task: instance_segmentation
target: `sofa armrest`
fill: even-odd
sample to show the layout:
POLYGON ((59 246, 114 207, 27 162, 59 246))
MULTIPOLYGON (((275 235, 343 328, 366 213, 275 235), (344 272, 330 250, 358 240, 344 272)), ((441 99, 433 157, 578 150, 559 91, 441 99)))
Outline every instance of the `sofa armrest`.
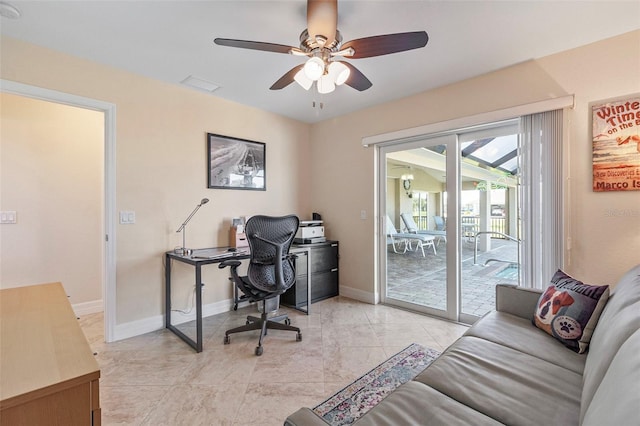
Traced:
POLYGON ((322 418, 317 415, 309 408, 304 407, 287 417, 284 423, 285 426, 327 426, 327 424, 322 418))
POLYGON ((526 319, 532 319, 536 305, 543 290, 535 289, 525 288, 507 284, 498 284, 496 287, 496 310, 500 312, 504 312, 526 319))

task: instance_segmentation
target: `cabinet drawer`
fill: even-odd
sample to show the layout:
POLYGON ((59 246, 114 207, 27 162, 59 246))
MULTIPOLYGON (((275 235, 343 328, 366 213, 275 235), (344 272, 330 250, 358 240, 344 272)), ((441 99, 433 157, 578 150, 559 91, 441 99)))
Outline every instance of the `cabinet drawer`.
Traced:
POLYGON ((338 269, 336 268, 330 271, 312 274, 311 279, 311 293, 312 303, 321 300, 338 295, 338 269))
POLYGON ((313 248, 311 254, 311 264, 312 274, 318 272, 325 272, 334 269, 338 267, 338 243, 333 243, 335 244, 313 248))

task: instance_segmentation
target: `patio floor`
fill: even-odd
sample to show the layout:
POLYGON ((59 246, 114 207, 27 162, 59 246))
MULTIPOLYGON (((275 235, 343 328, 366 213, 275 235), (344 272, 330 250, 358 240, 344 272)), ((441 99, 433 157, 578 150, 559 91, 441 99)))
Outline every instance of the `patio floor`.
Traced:
MULTIPOLYGON (((478 251, 477 264, 474 265, 474 243, 464 238, 462 244, 462 313, 480 317, 495 308, 495 286, 499 283, 518 284, 518 275, 517 260, 518 256, 516 243, 508 240, 491 239, 491 250, 487 252, 478 251), (490 262, 485 266, 485 262, 490 259, 498 259, 504 262, 490 262)), ((430 248, 425 248, 425 258, 419 250, 401 254, 394 253, 389 245, 387 261, 387 297, 407 302, 444 310, 446 306, 446 253, 446 243, 442 242, 437 246, 436 256, 430 248)))

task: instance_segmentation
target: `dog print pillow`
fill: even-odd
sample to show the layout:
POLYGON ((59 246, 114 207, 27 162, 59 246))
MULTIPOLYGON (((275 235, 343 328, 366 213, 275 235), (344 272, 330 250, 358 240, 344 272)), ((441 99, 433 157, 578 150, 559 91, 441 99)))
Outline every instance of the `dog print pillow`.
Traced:
POLYGON ((549 286, 539 299, 533 319, 534 325, 551 335, 576 352, 583 353, 587 350, 590 339, 602 311, 609 297, 609 286, 599 286, 587 285, 558 270, 554 275, 549 286))

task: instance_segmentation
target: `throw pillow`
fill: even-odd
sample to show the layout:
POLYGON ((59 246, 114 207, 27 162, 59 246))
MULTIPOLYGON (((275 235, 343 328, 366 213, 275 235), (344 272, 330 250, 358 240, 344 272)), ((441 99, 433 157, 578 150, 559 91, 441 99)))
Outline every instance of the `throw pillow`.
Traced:
POLYGON ((602 311, 609 297, 609 286, 598 286, 588 285, 571 277, 559 269, 554 275, 549 286, 539 299, 533 319, 534 325, 548 333, 576 352, 583 353, 587 350, 590 339, 602 311))

